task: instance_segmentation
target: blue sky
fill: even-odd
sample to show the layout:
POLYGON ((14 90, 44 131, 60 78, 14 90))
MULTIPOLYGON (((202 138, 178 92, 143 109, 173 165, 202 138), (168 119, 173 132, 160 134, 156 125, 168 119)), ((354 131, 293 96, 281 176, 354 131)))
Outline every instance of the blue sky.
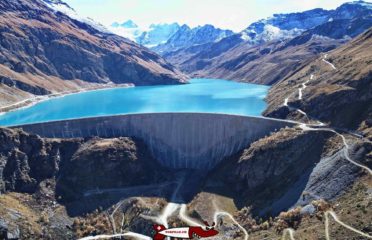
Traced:
POLYGON ((335 8, 343 3, 348 1, 342 0, 64 0, 80 14, 84 16, 90 17, 105 25, 109 25, 114 21, 122 22, 126 20, 131 19, 141 26, 146 26, 152 23, 170 23, 172 22, 185 23, 191 26, 203 25, 208 23, 222 28, 226 28, 239 31, 245 28, 254 21, 268 17, 275 13, 284 13, 308 10, 319 7, 329 9, 335 8))

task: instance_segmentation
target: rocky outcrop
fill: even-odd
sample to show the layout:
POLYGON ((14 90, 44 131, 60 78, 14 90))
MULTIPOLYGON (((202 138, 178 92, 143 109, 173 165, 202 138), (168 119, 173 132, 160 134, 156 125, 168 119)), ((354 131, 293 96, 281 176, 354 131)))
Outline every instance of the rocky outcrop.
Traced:
POLYGON ((29 93, 36 95, 44 95, 51 94, 51 92, 41 87, 37 86, 33 86, 24 82, 15 80, 8 77, 0 77, 0 84, 3 84, 9 87, 11 87, 16 88, 29 93))
POLYGON ((35 135, 30 135, 21 131, 5 129, 0 129, 0 137, 1 147, 0 151, 1 169, 0 168, 2 187, 1 191, 17 191, 30 193, 35 192, 40 182, 48 178, 53 178, 58 172, 60 162, 72 156, 73 152, 77 149, 80 144, 80 140, 73 140, 65 141, 61 140, 51 141, 47 141, 35 135))
POLYGON ((0 76, 18 83, 11 86, 14 92, 0 84, 2 90, 1 99, 11 99, 12 94, 20 94, 24 92, 42 94, 72 90, 99 84, 116 83, 133 83, 137 85, 173 84, 185 82, 186 77, 156 54, 126 39, 110 33, 103 32, 87 23, 73 19, 63 13, 54 11, 41 0, 32 1, 28 0, 17 1, 13 0, 5 0, 0 3, 0 76))
POLYGON ((56 179, 56 189, 60 200, 66 202, 81 197, 84 191, 107 188, 117 188, 155 182, 161 178, 162 167, 157 166, 157 161, 152 158, 143 143, 127 138, 99 139, 70 139, 66 140, 56 139, 43 139, 35 135, 31 135, 19 130, 0 129, 0 192, 10 191, 34 193, 40 188, 40 183, 48 179, 56 179))
MULTIPOLYGON (((240 153, 224 161, 215 172, 212 172, 210 177, 214 181, 225 184, 225 188, 231 189, 235 200, 238 206, 250 206, 255 215, 275 215, 296 205, 304 206, 313 200, 322 199, 329 201, 334 200, 350 187, 358 177, 363 175, 361 169, 347 161, 341 139, 334 138, 334 134, 321 131, 304 131, 294 128, 287 128, 259 140, 240 153)), ((372 148, 370 143, 357 142, 349 152, 353 159, 368 166, 370 161, 368 155, 372 148)))
POLYGON ((9 227, 7 223, 1 219, 0 220, 0 237, 1 239, 10 240, 15 240, 20 239, 20 231, 18 227, 12 227, 14 228, 9 227))
POLYGON ((324 142, 324 134, 315 132, 302 132, 292 129, 288 129, 260 140, 252 144, 248 149, 244 150, 238 162, 233 176, 245 182, 244 187, 237 185, 237 190, 253 191, 258 188, 262 188, 263 184, 278 189, 282 188, 274 186, 278 183, 286 184, 294 178, 297 178, 305 172, 305 170, 319 161, 324 142), (284 181, 277 181, 281 179, 284 177, 284 181))
POLYGON ((141 142, 135 142, 131 139, 127 138, 123 138, 103 139, 95 138, 82 144, 70 159, 62 163, 59 175, 60 180, 57 183, 57 194, 63 197, 65 201, 82 198, 83 193, 91 190, 121 188, 128 186, 144 185, 153 182, 156 177, 163 167, 159 167, 156 160, 152 158, 145 145, 141 142))
POLYGON ((284 129, 278 132, 251 144, 252 145, 240 153, 222 163, 216 177, 223 181, 234 189, 234 192, 239 193, 239 200, 243 206, 248 206, 247 202, 262 201, 268 196, 272 199, 279 196, 289 188, 291 184, 295 182, 319 161, 326 138, 327 134, 316 132, 304 132, 292 128, 288 129, 284 129))

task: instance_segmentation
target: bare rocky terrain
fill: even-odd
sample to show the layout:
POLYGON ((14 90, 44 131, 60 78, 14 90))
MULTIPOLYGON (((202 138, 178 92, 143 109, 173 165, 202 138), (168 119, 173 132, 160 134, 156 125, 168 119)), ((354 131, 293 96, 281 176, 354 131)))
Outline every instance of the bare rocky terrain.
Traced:
POLYGON ((76 91, 86 88, 101 88, 109 84, 118 84, 131 83, 137 85, 176 84, 185 82, 187 77, 155 53, 128 40, 113 34, 102 32, 85 23, 72 19, 60 12, 55 12, 51 9, 41 0, 5 0, 0 3, 0 102, 0 107, 8 105, 31 97, 69 91, 76 91))
POLYGON ((302 67, 298 71, 272 87, 267 98, 268 107, 263 115, 271 117, 293 119, 300 119, 305 121, 309 118, 316 119, 329 124, 335 127, 355 130, 361 132, 371 140, 371 129, 372 83, 372 71, 371 62, 372 54, 369 50, 372 40, 372 29, 370 29, 348 43, 332 51, 323 54, 307 65, 302 67), (303 97, 299 99, 299 90, 304 82, 307 87, 302 93, 303 97), (291 109, 284 105, 283 99, 288 98, 288 105, 294 107, 291 109), (306 116, 298 113, 295 109, 300 109, 308 114, 306 116))

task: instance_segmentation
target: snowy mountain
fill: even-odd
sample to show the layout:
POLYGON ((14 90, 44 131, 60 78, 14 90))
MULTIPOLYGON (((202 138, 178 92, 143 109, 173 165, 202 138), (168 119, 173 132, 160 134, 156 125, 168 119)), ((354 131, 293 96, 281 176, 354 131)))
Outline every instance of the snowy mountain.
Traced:
POLYGON ((68 16, 73 19, 87 24, 91 26, 97 30, 101 32, 107 33, 111 33, 110 32, 106 27, 90 18, 81 16, 71 7, 66 3, 60 0, 43 0, 49 8, 50 8, 56 12, 60 12, 68 16))
POLYGON ((305 31, 330 21, 342 19, 352 19, 360 16, 364 16, 368 15, 372 8, 372 4, 364 1, 356 1, 352 2, 346 3, 334 10, 325 10, 320 8, 302 12, 286 14, 274 14, 271 18, 263 19, 251 24, 247 29, 243 30, 240 34, 243 40, 253 45, 263 43, 274 40, 280 40, 289 39, 299 35, 305 31))
POLYGON ((144 46, 149 47, 154 47, 160 44, 167 42, 167 40, 177 32, 180 27, 178 23, 166 24, 151 24, 150 26, 141 28, 135 23, 131 20, 121 23, 115 22, 111 25, 110 30, 115 33, 122 36, 130 39, 144 46))
POLYGON ((142 33, 136 40, 138 43, 147 47, 154 47, 160 44, 162 44, 166 42, 178 31, 180 27, 178 23, 174 23, 170 24, 151 24, 148 30, 142 33))
POLYGON ((132 20, 128 20, 128 21, 122 23, 122 24, 115 22, 111 25, 114 27, 118 27, 129 28, 129 29, 131 28, 135 29, 133 28, 138 28, 138 25, 133 22, 132 20))
POLYGON ((294 71, 303 63, 317 56, 321 53, 335 48, 355 37, 372 27, 372 3, 357 1, 355 2, 345 3, 336 9, 332 10, 315 9, 299 13, 281 14, 276 14, 269 18, 261 20, 251 24, 242 32, 225 38, 217 42, 177 49, 173 46, 174 51, 161 53, 168 61, 186 73, 192 76, 210 78, 220 78, 267 84, 272 84, 294 71))
POLYGON ((196 28, 191 28, 186 25, 182 25, 176 33, 165 43, 153 48, 153 50, 159 53, 163 54, 169 52, 176 51, 179 49, 186 48, 197 45, 215 42, 234 34, 231 30, 224 30, 216 28, 212 25, 207 24, 207 25, 195 27, 196 28))
POLYGON ((131 40, 136 42, 136 39, 142 35, 144 31, 143 29, 142 29, 136 24, 131 20, 128 20, 128 21, 121 23, 116 22, 112 23, 109 29, 114 33, 121 36, 125 37, 131 40))
POLYGON ((312 10, 299 13, 281 14, 276 14, 269 18, 261 20, 257 22, 253 23, 246 29, 241 32, 241 36, 243 40, 248 42, 252 44, 257 44, 267 42, 273 40, 291 38, 300 34, 305 30, 312 28, 324 22, 328 21, 329 17, 329 13, 327 10, 319 9, 312 10))

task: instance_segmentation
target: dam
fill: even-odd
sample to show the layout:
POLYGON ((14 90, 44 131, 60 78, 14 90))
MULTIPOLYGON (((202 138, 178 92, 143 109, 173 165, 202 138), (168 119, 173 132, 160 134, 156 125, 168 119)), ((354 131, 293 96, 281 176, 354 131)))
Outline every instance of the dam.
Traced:
POLYGON ((20 128, 27 132, 36 134, 42 137, 53 138, 66 138, 93 137, 95 136, 104 138, 123 137, 130 137, 142 140, 148 147, 151 153, 163 166, 175 169, 190 169, 209 170, 215 166, 226 157, 230 156, 245 148, 251 143, 282 128, 294 126, 296 123, 290 121, 266 118, 223 114, 201 113, 151 113, 147 114, 131 114, 57 121, 33 124, 14 126, 11 128, 20 128))

